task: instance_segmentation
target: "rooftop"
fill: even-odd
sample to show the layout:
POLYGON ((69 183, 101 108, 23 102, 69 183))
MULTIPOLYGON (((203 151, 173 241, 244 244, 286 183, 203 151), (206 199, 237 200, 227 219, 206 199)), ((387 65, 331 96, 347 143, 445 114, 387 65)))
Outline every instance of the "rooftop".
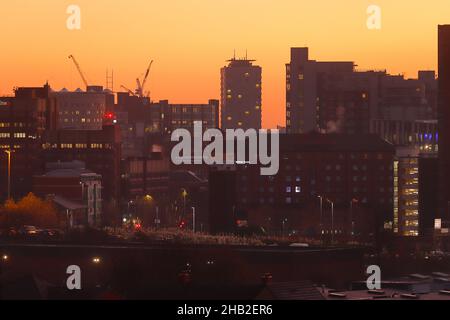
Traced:
POLYGON ((372 152, 395 152, 395 147, 381 138, 374 134, 358 135, 336 134, 328 134, 311 133, 307 134, 284 134, 280 135, 280 151, 308 151, 312 152, 317 151, 363 151, 372 152))

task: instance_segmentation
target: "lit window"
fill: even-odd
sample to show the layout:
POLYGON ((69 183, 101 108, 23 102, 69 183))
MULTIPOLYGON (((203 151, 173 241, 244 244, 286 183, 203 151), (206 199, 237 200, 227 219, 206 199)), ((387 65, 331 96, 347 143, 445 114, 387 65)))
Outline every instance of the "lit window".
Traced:
POLYGON ((301 187, 300 186, 296 186, 295 191, 297 193, 301 193, 301 187))

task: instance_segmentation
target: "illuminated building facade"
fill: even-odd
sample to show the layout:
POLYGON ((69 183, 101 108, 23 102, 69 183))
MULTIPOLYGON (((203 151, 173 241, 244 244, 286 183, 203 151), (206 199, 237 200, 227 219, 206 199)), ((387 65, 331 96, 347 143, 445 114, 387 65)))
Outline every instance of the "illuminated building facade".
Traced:
POLYGON ((60 129, 67 130, 101 130, 103 125, 103 121, 106 111, 106 95, 100 91, 100 93, 91 91, 85 92, 80 89, 72 92, 64 89, 53 93, 56 99, 58 107, 58 125, 60 129))
POLYGON ((229 64, 221 69, 221 129, 236 129, 240 128, 246 130, 251 128, 256 129, 260 129, 262 125, 262 69, 261 67, 253 65, 254 60, 232 58, 234 59, 228 60, 229 64))
POLYGON ((395 231, 404 236, 419 236, 419 157, 416 149, 408 149, 406 150, 398 151, 395 172, 398 175, 394 177, 394 187, 398 189, 394 191, 394 195, 398 195, 398 198, 393 200, 397 207, 397 215, 394 219, 394 231, 395 231))

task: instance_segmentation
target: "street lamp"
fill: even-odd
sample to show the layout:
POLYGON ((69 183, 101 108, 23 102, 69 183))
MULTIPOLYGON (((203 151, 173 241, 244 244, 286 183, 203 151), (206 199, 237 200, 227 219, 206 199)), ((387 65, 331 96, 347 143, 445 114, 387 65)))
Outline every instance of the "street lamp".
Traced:
POLYGON ((282 237, 286 236, 285 235, 285 230, 286 224, 288 221, 288 220, 286 217, 284 220, 283 218, 282 225, 282 237))
POLYGON ((323 203, 324 197, 319 195, 318 197, 320 200, 320 233, 322 241, 323 241, 323 221, 322 223, 323 219, 323 203))
POLYGON ((182 191, 181 195, 183 198, 183 216, 187 215, 186 214, 186 198, 188 195, 188 194, 187 190, 183 188, 182 191))
POLYGON ((327 201, 330 205, 331 203, 331 233, 331 244, 335 243, 334 242, 334 235, 335 231, 334 226, 334 202, 328 199, 327 200, 327 201))
POLYGON ((8 182, 7 180, 8 186, 8 200, 11 199, 11 154, 15 151, 9 150, 4 150, 8 157, 8 182))
POLYGON ((353 212, 353 206, 359 202, 357 199, 352 199, 350 203, 350 212, 351 230, 351 234, 352 238, 354 237, 355 233, 355 224, 353 212))
POLYGON ((196 231, 196 208, 194 207, 192 207, 193 217, 193 233, 197 232, 196 231))

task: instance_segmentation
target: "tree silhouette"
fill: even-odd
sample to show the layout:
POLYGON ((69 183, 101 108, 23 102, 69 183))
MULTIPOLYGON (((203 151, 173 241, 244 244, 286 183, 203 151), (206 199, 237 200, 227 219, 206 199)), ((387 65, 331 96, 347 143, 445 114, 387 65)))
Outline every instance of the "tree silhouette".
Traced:
POLYGON ((26 225, 32 225, 38 227, 45 228, 56 227, 58 223, 57 211, 51 201, 41 199, 37 197, 32 193, 30 193, 17 202, 11 199, 6 201, 2 207, 0 207, 0 227, 4 228, 13 227, 20 227, 26 225))

